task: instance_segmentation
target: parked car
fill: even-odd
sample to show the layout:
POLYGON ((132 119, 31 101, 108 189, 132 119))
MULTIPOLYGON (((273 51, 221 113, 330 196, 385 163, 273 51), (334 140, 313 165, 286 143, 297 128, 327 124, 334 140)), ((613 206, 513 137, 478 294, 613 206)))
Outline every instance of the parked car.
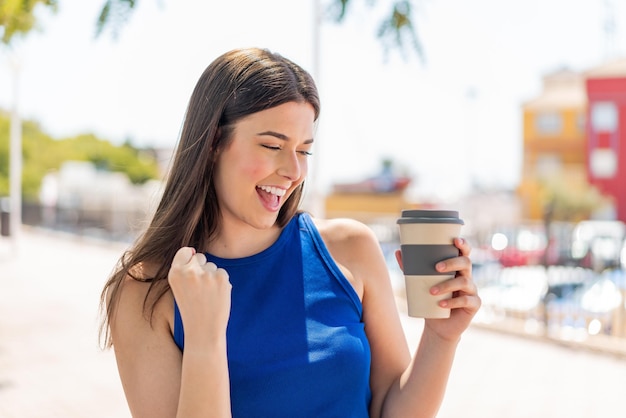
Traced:
POLYGON ((601 221, 591 220, 578 223, 573 233, 571 249, 573 258, 579 260, 579 265, 599 271, 609 268, 620 267, 626 234, 626 224, 620 221, 601 221))
POLYGON ((537 225, 520 225, 513 227, 500 229, 492 235, 491 244, 494 255, 503 267, 510 267, 542 264, 544 255, 547 245, 546 235, 543 229, 537 225))

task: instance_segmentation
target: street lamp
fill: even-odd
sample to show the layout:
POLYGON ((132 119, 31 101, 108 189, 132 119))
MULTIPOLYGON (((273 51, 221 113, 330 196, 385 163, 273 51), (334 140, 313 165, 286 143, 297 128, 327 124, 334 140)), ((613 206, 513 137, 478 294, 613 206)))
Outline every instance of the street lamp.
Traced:
MULTIPOLYGON (((312 160, 311 170, 307 177, 308 190, 304 197, 303 205, 305 209, 318 217, 324 217, 324 209, 323 196, 320 189, 319 172, 319 165, 321 141, 317 140, 315 145, 316 151, 316 156, 312 160)), ((321 28, 323 21, 321 0, 313 0, 312 44, 312 75, 320 91, 321 67, 320 62, 321 40, 321 28)))
POLYGON ((13 75, 13 106, 11 112, 10 139, 10 145, 9 164, 10 168, 9 177, 10 181, 9 185, 10 201, 9 233, 15 249, 19 246, 20 233, 22 220, 21 213, 21 199, 22 189, 21 185, 22 177, 22 134, 21 121, 18 108, 19 76, 21 67, 17 54, 13 53, 9 57, 9 62, 13 75))

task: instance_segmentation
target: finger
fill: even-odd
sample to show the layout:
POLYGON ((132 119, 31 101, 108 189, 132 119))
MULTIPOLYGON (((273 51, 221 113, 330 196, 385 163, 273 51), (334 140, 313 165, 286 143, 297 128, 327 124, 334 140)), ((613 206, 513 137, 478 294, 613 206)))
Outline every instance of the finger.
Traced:
POLYGON ((467 269, 471 267, 471 262, 468 256, 460 256, 459 257, 455 257, 438 262, 435 267, 438 272, 453 272, 462 270, 467 269))
POLYGON ((225 269, 221 268, 217 268, 215 272, 217 277, 221 279, 227 280, 229 279, 229 275, 227 271, 225 269))
POLYGON ((463 295, 449 299, 444 300, 440 301, 439 305, 443 307, 451 309, 464 308, 468 309, 472 311, 478 311, 482 303, 480 298, 476 295, 466 294, 468 295, 463 295))
POLYGON ((463 238, 459 237, 460 238, 455 238, 455 244, 460 251, 460 254, 465 256, 469 256, 471 252, 471 246, 467 240, 463 238))
POLYGON ((436 285, 431 288, 430 291, 433 294, 438 294, 451 293, 455 292, 470 295, 476 295, 478 290, 476 285, 470 278, 461 275, 454 278, 447 280, 436 285))
POLYGON ((207 264, 207 259, 205 254, 203 253, 196 253, 193 257, 201 267, 207 264))
POLYGON ((191 260, 195 253, 195 249, 188 247, 181 247, 176 253, 172 261, 172 266, 177 265, 183 265, 187 264, 191 260))
POLYGON ((208 262, 202 266, 205 271, 210 272, 214 272, 218 270, 218 269, 215 263, 211 262, 208 262))

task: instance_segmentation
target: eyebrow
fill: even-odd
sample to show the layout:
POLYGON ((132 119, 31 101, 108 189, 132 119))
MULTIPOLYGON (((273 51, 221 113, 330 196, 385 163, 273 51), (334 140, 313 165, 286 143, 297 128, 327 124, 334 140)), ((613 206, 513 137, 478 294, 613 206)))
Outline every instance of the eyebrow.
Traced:
MULTIPOLYGON (((257 133, 257 135, 262 136, 271 136, 281 140, 288 141, 289 137, 281 133, 280 133, 273 131, 265 131, 263 132, 257 133)), ((314 142, 314 138, 312 138, 305 141, 304 140, 304 144, 310 144, 314 142)))

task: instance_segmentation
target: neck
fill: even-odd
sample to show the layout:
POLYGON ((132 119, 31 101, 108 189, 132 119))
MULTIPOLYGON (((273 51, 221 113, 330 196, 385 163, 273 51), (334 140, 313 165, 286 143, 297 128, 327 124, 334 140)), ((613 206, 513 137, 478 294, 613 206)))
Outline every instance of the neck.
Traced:
POLYGON ((250 256, 258 253, 270 247, 278 238, 283 229, 275 225, 267 229, 259 229, 247 224, 229 225, 222 223, 221 227, 212 241, 207 245, 206 250, 213 255, 222 258, 240 258, 250 256))

